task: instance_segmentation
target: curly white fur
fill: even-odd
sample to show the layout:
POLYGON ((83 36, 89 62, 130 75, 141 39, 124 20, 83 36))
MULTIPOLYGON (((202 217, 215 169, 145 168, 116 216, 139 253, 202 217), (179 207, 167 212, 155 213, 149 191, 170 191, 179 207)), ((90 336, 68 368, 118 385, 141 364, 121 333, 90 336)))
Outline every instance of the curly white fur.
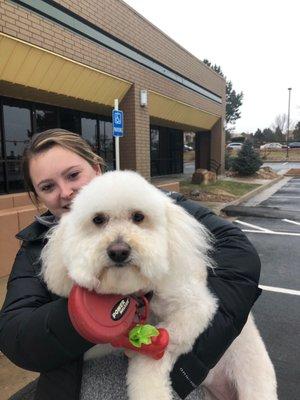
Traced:
MULTIPOLYGON (((100 293, 130 294, 136 292, 146 292, 151 290, 155 293, 151 303, 151 310, 170 334, 170 343, 163 358, 157 361, 139 354, 135 355, 130 361, 127 377, 129 400, 172 400, 172 393, 169 374, 178 356, 191 350, 196 338, 210 323, 217 309, 217 301, 207 288, 207 268, 212 266, 208 254, 212 241, 207 231, 203 226, 169 198, 136 173, 128 171, 110 172, 96 178, 79 192, 69 213, 63 216, 59 224, 49 234, 49 240, 42 253, 43 269, 43 277, 50 290, 59 295, 67 297, 74 282, 82 286, 100 293), (116 241, 121 241, 129 245, 131 250, 128 262, 119 268, 109 257, 107 251, 108 246, 116 241), (138 222, 134 221, 133 216, 136 211, 143 214, 145 220, 138 222), (93 218, 98 215, 104 216, 105 223, 96 224, 93 218)), ((275 371, 251 316, 243 331, 209 375, 204 383, 210 390, 217 384, 217 377, 221 375, 232 381, 237 391, 239 400, 277 400, 275 371)))

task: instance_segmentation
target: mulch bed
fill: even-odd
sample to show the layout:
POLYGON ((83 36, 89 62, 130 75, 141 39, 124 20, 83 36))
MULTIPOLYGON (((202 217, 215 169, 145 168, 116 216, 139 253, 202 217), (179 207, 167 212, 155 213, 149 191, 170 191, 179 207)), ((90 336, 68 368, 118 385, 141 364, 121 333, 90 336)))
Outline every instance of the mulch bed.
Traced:
POLYGON ((293 168, 289 170, 284 174, 287 176, 300 176, 300 169, 293 168))
POLYGON ((185 190, 181 191, 183 192, 184 196, 190 199, 198 201, 207 202, 217 202, 226 203, 232 201, 236 199, 236 196, 229 194, 228 195, 223 193, 215 193, 207 192, 204 190, 199 191, 200 193, 196 195, 192 195, 190 191, 185 190))

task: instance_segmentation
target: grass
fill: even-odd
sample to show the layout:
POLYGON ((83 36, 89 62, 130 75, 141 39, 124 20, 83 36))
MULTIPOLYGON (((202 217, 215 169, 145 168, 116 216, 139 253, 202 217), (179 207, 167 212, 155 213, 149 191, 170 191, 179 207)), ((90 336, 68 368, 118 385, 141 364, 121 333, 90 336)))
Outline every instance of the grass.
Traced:
MULTIPOLYGON (((284 150, 262 150, 260 151, 260 155, 264 161, 268 160, 273 161, 271 160, 278 161, 286 161, 287 149, 282 149, 284 150)), ((288 149, 288 157, 290 161, 300 161, 300 149, 288 149)))
POLYGON ((256 188, 261 185, 257 184, 240 182, 223 180, 218 180, 216 183, 204 185, 202 184, 193 184, 185 180, 180 182, 180 191, 184 192, 185 191, 190 191, 194 189, 202 190, 206 192, 213 193, 217 193, 222 190, 234 196, 241 196, 256 188))

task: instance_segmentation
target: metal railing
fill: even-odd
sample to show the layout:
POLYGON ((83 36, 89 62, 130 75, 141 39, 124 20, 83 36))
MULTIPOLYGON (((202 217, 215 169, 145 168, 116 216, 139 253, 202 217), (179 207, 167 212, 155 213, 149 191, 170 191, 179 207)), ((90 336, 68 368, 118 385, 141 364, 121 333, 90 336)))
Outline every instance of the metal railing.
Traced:
POLYGON ((214 172, 218 175, 219 170, 221 166, 221 163, 217 161, 214 159, 210 159, 210 170, 214 172))

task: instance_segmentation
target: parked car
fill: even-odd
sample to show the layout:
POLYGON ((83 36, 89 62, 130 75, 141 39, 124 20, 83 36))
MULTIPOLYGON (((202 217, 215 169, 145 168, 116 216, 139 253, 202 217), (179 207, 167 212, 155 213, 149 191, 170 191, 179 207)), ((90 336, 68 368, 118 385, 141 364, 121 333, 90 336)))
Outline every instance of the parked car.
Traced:
POLYGON ((289 144, 289 148, 300 148, 300 142, 293 142, 289 144))
POLYGON ((260 146, 261 151, 263 149, 282 149, 283 147, 283 145, 279 143, 267 143, 265 144, 260 146))
POLYGON ((184 151, 193 151, 194 150, 193 147, 189 146, 185 144, 184 147, 184 151))
POLYGON ((243 144, 244 143, 236 142, 233 142, 229 143, 226 147, 226 149, 231 150, 231 149, 235 149, 240 150, 242 148, 243 144))

